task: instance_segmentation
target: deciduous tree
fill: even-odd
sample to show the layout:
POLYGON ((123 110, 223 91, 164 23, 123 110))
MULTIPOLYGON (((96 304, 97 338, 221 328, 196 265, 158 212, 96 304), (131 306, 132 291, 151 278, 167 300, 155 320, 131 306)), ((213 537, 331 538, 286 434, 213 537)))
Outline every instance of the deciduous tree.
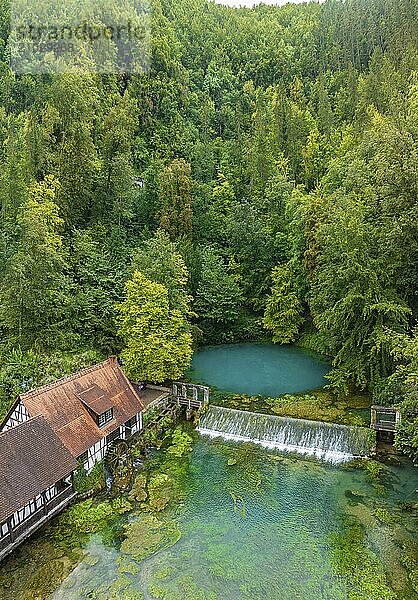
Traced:
POLYGON ((60 232, 63 224, 55 198, 59 184, 53 176, 47 176, 43 181, 30 185, 27 198, 18 212, 19 241, 15 250, 7 261, 6 272, 0 287, 0 324, 7 339, 23 347, 40 346, 55 347, 66 334, 69 298, 69 280, 66 273, 67 267, 66 253, 60 232))
POLYGON ((127 374, 134 380, 148 380, 160 383, 166 379, 175 379, 181 377, 190 363, 192 354, 192 341, 185 318, 178 309, 170 309, 168 290, 162 285, 151 281, 138 271, 135 271, 132 276, 126 283, 124 301, 117 305, 119 334, 124 344, 121 354, 127 374))

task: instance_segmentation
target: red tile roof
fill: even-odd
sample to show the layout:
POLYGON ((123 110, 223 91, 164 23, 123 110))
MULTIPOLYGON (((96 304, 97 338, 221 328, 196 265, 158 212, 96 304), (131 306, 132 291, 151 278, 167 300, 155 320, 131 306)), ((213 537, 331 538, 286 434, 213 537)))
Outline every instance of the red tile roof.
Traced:
POLYGON ((85 451, 135 415, 144 409, 144 405, 119 365, 116 358, 112 357, 107 360, 70 376, 58 380, 50 384, 21 395, 20 398, 31 416, 43 415, 52 429, 71 452, 74 457, 78 457, 85 451), (88 409, 89 405, 94 412, 98 411, 103 412, 109 408, 113 408, 113 420, 100 429, 88 409))
POLYGON ((68 475, 77 468, 77 462, 58 437, 52 430, 42 416, 36 416, 19 425, 0 433, 0 522, 4 521, 16 511, 49 487, 68 475))
POLYGON ((91 410, 97 415, 101 414, 113 407, 112 399, 100 388, 95 383, 91 387, 84 391, 77 394, 78 398, 91 410))

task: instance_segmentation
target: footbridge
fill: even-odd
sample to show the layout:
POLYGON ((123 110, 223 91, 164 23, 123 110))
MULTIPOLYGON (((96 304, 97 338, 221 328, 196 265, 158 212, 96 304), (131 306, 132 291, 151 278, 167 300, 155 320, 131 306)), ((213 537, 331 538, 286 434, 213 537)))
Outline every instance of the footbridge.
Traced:
MULTIPOLYGON (((150 402, 145 402, 147 411, 149 408, 158 409, 160 416, 166 416, 169 411, 176 407, 185 407, 187 411, 198 411, 208 405, 210 390, 208 386, 198 384, 175 381, 171 384, 171 388, 147 384, 144 392, 140 392, 143 399, 146 392, 154 394, 150 402)), ((140 384, 135 384, 138 389, 140 384)))
POLYGON ((197 409, 202 408, 203 405, 209 403, 209 387, 197 384, 178 382, 173 382, 172 387, 172 398, 176 401, 178 405, 185 406, 190 410, 194 408, 197 409))
POLYGON ((385 432, 392 433, 395 431, 396 427, 401 420, 401 410, 391 407, 387 407, 374 405, 371 408, 371 428, 378 432, 385 432))

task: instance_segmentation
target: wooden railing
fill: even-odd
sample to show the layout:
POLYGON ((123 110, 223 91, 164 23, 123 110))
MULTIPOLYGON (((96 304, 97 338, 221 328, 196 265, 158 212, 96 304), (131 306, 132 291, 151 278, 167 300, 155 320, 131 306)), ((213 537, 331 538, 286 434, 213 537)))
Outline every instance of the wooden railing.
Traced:
POLYGON ((172 385, 172 395, 178 404, 185 406, 189 409, 194 408, 200 408, 204 404, 209 403, 209 387, 201 385, 174 381, 172 385))
POLYGON ((15 527, 4 536, 0 538, 0 560, 6 553, 6 549, 12 550, 15 547, 36 529, 48 520, 51 513, 58 512, 54 510, 61 505, 65 506, 72 497, 75 497, 76 493, 72 487, 68 486, 44 504, 24 521, 15 527))
POLYGON ((398 423, 399 423, 401 419, 401 415, 400 410, 392 407, 386 407, 373 405, 371 408, 371 428, 377 431, 394 432, 398 423))
POLYGON ((47 503, 47 508, 46 512, 49 513, 55 508, 61 504, 64 500, 68 499, 72 496, 74 495, 74 489, 70 486, 68 486, 49 501, 47 503))

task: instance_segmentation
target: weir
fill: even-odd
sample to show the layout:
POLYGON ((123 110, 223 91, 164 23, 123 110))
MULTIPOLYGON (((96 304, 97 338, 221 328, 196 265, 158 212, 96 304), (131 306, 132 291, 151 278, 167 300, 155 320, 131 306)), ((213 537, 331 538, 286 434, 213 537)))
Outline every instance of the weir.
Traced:
POLYGON ((369 430, 361 427, 350 426, 276 416, 224 408, 212 405, 202 417, 198 429, 201 434, 209 436, 213 438, 220 437, 224 439, 240 442, 250 442, 261 445, 267 448, 310 456, 336 464, 349 461, 355 457, 362 457, 367 456, 369 449, 369 430))

